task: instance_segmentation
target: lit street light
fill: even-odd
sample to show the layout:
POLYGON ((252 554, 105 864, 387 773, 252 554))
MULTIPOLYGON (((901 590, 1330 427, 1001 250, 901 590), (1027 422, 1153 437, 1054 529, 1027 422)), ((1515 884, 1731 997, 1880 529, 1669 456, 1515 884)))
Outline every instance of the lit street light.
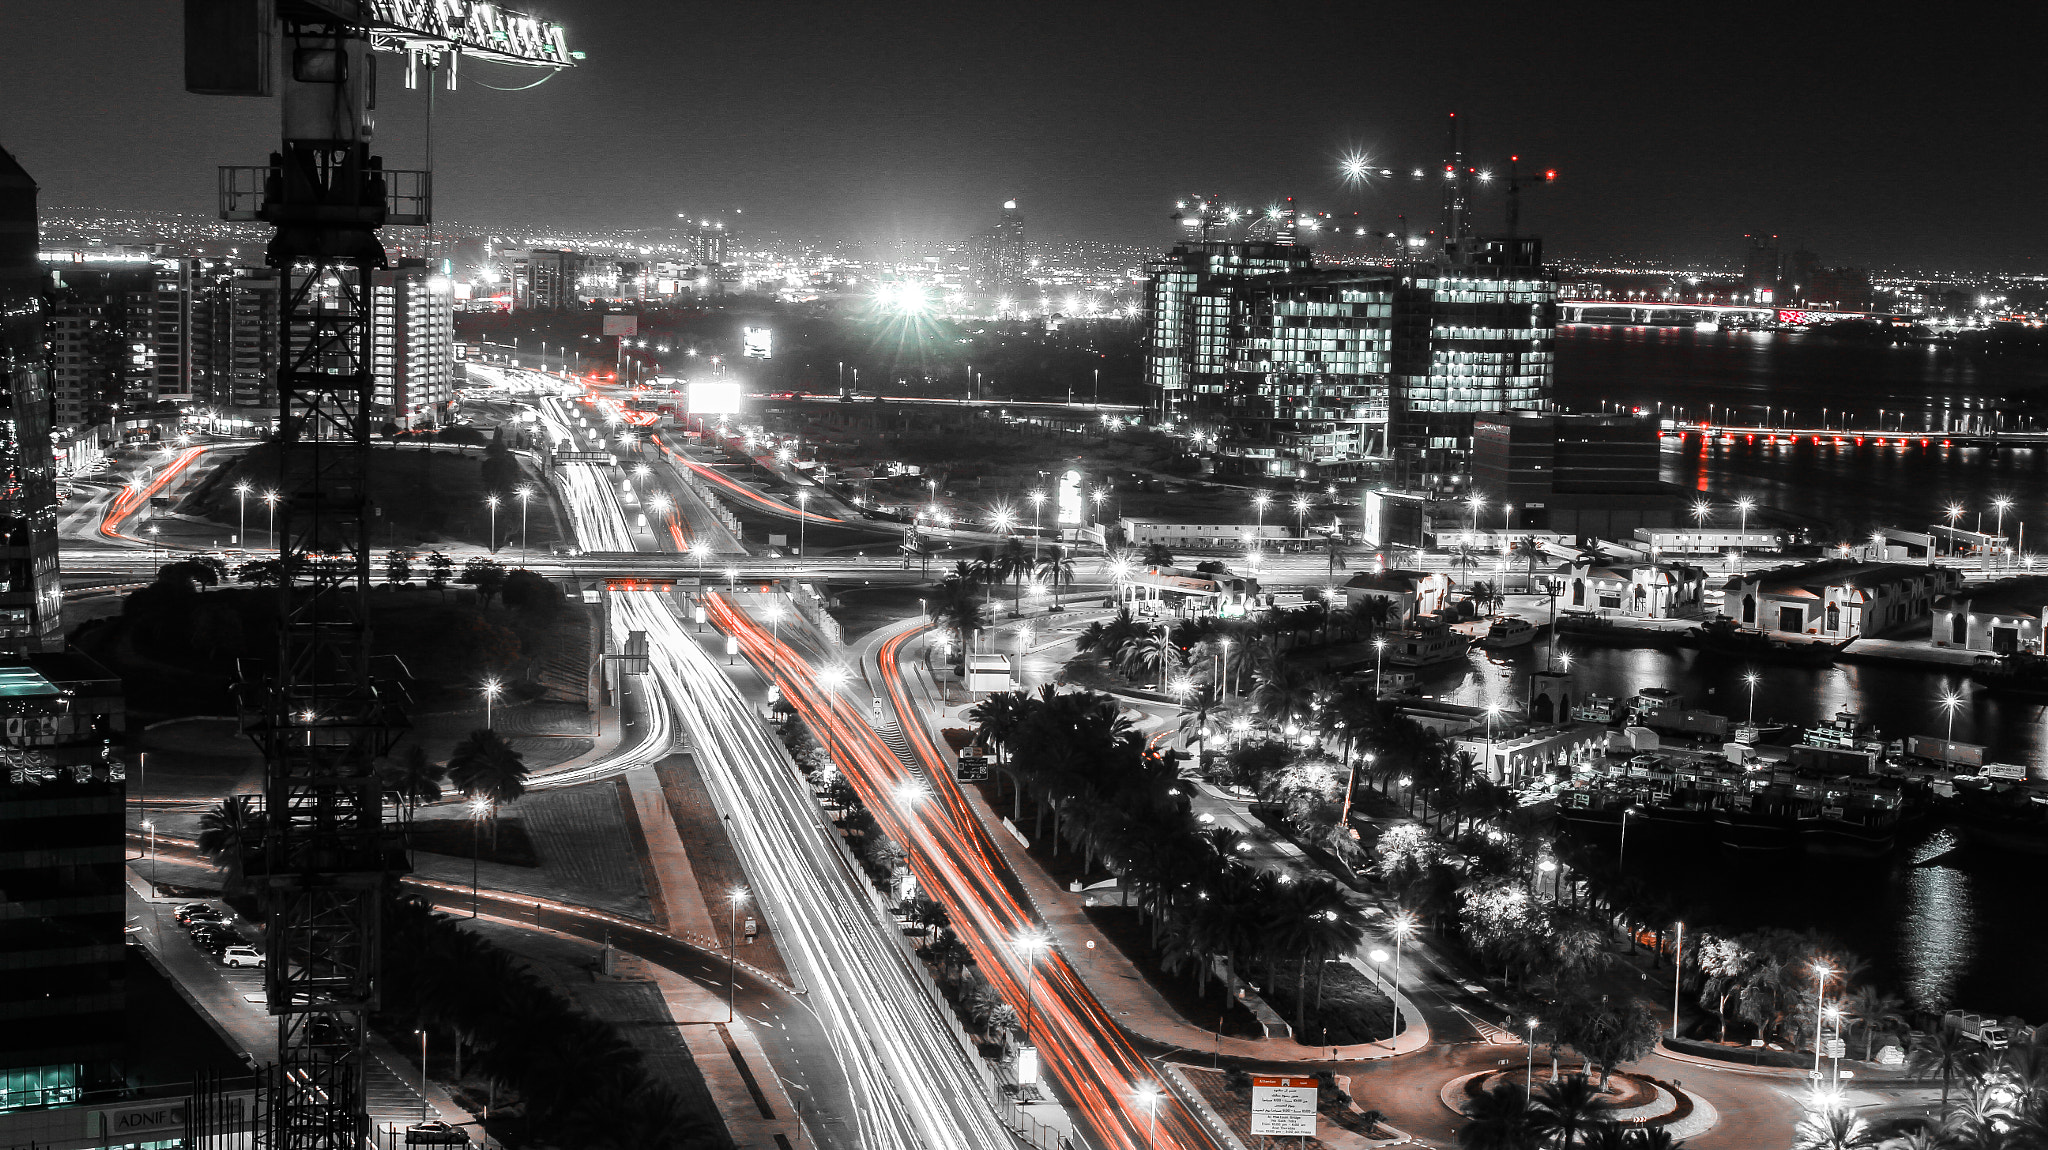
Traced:
POLYGON ((803 557, 805 550, 805 541, 808 516, 807 507, 810 495, 806 490, 797 494, 800 511, 799 522, 800 534, 798 552, 799 557, 803 557))
POLYGON ((1016 941, 1016 948, 1027 958, 1028 970, 1026 989, 1027 1017, 1024 1030, 1028 1040, 1035 1024, 1035 1006, 1038 956, 1050 949, 1050 939, 1043 931, 1029 930, 1019 936, 1016 941))
POLYGON ((276 491, 268 491, 261 498, 268 508, 268 540, 270 548, 281 556, 281 549, 279 549, 275 533, 275 510, 280 497, 276 491))
POLYGON ((1760 677, 1756 672, 1752 671, 1744 674, 1744 680, 1748 688, 1749 698, 1748 723, 1752 728, 1755 724, 1754 714, 1755 694, 1760 677))
POLYGON ((492 720, 494 702, 501 689, 501 682, 495 678, 487 678, 482 685, 482 691, 486 699, 487 712, 486 717, 486 729, 491 729, 493 725, 492 720))
POLYGON ((1270 496, 1263 492, 1255 494, 1253 501, 1258 513, 1258 529, 1255 544, 1258 550, 1263 550, 1263 517, 1265 509, 1270 501, 1270 496))
POLYGON ((1034 523, 1033 560, 1035 566, 1039 559, 1040 520, 1042 506, 1046 496, 1043 490, 1032 490, 1028 497, 1033 506, 1034 523))
POLYGON ((1736 501, 1736 505, 1741 512, 1740 527, 1740 534, 1738 540, 1738 574, 1746 570, 1746 552, 1747 536, 1746 531, 1747 515, 1755 505, 1755 500, 1745 497, 1736 501))
POLYGON ((528 538, 528 506, 533 493, 529 487, 522 487, 517 490, 516 494, 521 506, 521 559, 522 565, 526 562, 530 553, 530 546, 528 538))
POLYGON ((2005 511, 2011 507, 2013 502, 2010 498, 2000 497, 1993 501, 1996 512, 1996 526, 1997 542, 1994 549, 2001 552, 2005 549, 2005 540, 2003 534, 2002 522, 2005 511))
POLYGON ((490 816, 494 806, 486 796, 476 796, 471 799, 468 805, 471 816, 472 838, 472 919, 478 917, 478 860, 480 853, 480 823, 490 816))
POLYGON ((1939 699, 1939 705, 1946 711, 1947 725, 1945 737, 1943 762, 1947 764, 1953 761, 1952 745, 1953 739, 1953 727, 1956 713, 1962 705, 1962 697, 1957 692, 1949 691, 1942 694, 1939 699))
POLYGON ((246 531, 246 498, 251 488, 249 483, 243 481, 236 484, 235 488, 238 498, 238 511, 239 523, 236 541, 238 547, 247 548, 246 531))
POLYGON ((734 1007, 737 933, 737 916, 739 908, 748 901, 749 895, 746 887, 737 887, 728 894, 729 909, 728 962, 728 1023, 734 1022, 734 1007))
POLYGON ((500 497, 494 494, 487 496, 486 502, 489 508, 489 515, 490 533, 488 550, 494 555, 498 548, 498 543, 495 530, 495 522, 496 512, 500 502, 500 497))

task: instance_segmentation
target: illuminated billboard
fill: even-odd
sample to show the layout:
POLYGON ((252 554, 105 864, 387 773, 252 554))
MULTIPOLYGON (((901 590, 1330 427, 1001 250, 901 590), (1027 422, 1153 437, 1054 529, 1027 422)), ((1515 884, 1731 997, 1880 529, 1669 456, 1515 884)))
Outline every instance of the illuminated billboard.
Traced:
POLYGON ((743 356, 763 360, 771 358, 771 330, 764 327, 760 328, 748 327, 743 329, 743 356))
POLYGON ((687 386, 687 399, 689 412, 694 415, 723 415, 736 414, 741 411, 741 390, 738 382, 729 380, 700 380, 690 382, 687 386))
POLYGON ((1057 509, 1058 521, 1061 526, 1078 526, 1084 521, 1082 488, 1082 476, 1077 470, 1069 470, 1059 477, 1057 489, 1057 509))
POLYGON ((632 336, 637 334, 638 316, 608 314, 602 317, 602 335, 607 336, 632 336))

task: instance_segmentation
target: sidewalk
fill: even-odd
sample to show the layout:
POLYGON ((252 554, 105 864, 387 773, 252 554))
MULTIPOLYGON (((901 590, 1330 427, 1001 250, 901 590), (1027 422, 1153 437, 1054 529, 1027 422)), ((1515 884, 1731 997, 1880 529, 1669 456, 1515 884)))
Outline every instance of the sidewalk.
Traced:
MULTIPOLYGON (((1088 989, 1128 1034, 1157 1044, 1263 1062, 1322 1062, 1334 1059, 1352 1061, 1383 1059, 1421 1050, 1430 1043, 1430 1030, 1415 1006, 1404 993, 1395 992, 1396 1007, 1409 1027, 1390 1043, 1375 1043, 1341 1047, 1305 1046, 1291 1039, 1247 1039, 1223 1037, 1181 1018, 1126 957, 1084 914, 1086 895, 1064 890, 1027 856, 977 789, 961 789, 1018 880, 1026 897, 1088 989)), ((941 746, 940 727, 961 721, 963 707, 945 708, 927 695, 919 709, 933 741, 941 746)), ((921 626, 915 620, 869 635, 872 641, 921 626)), ((863 652, 863 664, 878 677, 877 642, 863 652)), ((911 675, 912 691, 923 691, 922 679, 911 675)))

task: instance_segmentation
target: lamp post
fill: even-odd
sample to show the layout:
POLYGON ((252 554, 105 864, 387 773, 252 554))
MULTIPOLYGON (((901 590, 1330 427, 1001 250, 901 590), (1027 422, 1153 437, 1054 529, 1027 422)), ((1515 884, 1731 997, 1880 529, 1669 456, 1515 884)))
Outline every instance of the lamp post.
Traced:
POLYGON ((1383 638, 1376 638, 1372 641, 1375 654, 1375 699, 1384 697, 1383 676, 1383 654, 1387 641, 1383 638))
POLYGON ((1626 846, 1630 816, 1636 812, 1636 808, 1632 805, 1622 809, 1621 816, 1621 833, 1617 866, 1618 871, 1625 872, 1626 846))
POLYGON ((1310 505, 1306 496, 1298 495, 1292 500, 1292 506, 1297 516, 1297 537, 1305 538, 1305 517, 1310 505))
POLYGON ((1946 517, 1949 521, 1951 554, 1955 553, 1957 549, 1956 533, 1960 516, 1965 512, 1961 504, 1950 504, 1946 511, 1946 517))
POLYGON ((1680 981, 1682 972, 1683 934, 1684 925, 1681 921, 1676 924, 1676 940, 1674 952, 1674 986, 1671 1036, 1674 1041, 1678 1037, 1680 981))
POLYGON ((487 712, 486 717, 486 729, 490 729, 494 726, 492 721, 494 702, 501 689, 501 682, 495 678, 487 678, 482 685, 482 691, 486 699, 487 712))
POLYGON ((1746 529, 1747 515, 1754 506, 1754 499, 1745 497, 1736 501, 1736 505, 1741 513, 1738 543, 1738 574, 1746 569, 1746 548, 1747 538, 1746 529))
POLYGON ((471 816, 472 838, 472 900, 471 919, 478 917, 478 898, 479 878, 478 861, 480 853, 480 823, 491 814, 492 806, 491 801, 485 796, 476 796, 471 798, 469 805, 471 816))
POLYGON ((246 498, 251 488, 249 483, 243 481, 236 484, 235 489, 238 499, 238 523, 237 546, 247 548, 246 531, 246 498))
POLYGON ((728 1024, 735 1020, 734 1008, 736 961, 737 927, 737 914, 740 907, 748 901, 748 890, 744 887, 736 887, 728 895, 729 909, 728 962, 728 1024))
POLYGON ((1939 699, 1939 703, 1946 713, 1947 723, 1944 745, 1944 766, 1953 762, 1952 746, 1955 715, 1962 703, 1962 698, 1957 692, 1943 692, 1939 699))
POLYGON ((1527 1048, 1525 1072, 1525 1095, 1531 1094, 1533 1090, 1533 1062, 1534 1034, 1539 1020, 1532 1016, 1526 1021, 1527 1039, 1526 1044, 1527 1048))
POLYGON ((527 561, 530 553, 530 547, 528 539, 528 517, 529 503, 532 493, 530 488, 521 486, 516 493, 521 505, 521 559, 522 565, 527 561))
POLYGON ((417 1031, 420 1040, 420 1070, 421 1124, 428 1121, 427 1078, 427 1060, 428 1040, 427 1031, 423 1028, 417 1031))
POLYGON ((1814 1073, 1815 1089, 1819 1091, 1819 1078, 1820 1062, 1823 1045, 1822 1033, 1823 1027, 1824 988, 1826 979, 1835 972, 1824 962, 1815 962, 1813 968, 1816 979, 1816 1020, 1814 1073))
POLYGON ((1027 958, 1026 1002, 1027 1010, 1025 1034, 1028 1039, 1035 1025, 1035 988, 1037 977, 1037 964, 1039 954, 1050 948, 1050 940, 1044 933, 1033 930, 1020 935, 1016 943, 1018 950, 1027 958))
POLYGON ((2004 539, 2002 525, 2003 516, 2006 510, 2012 506, 2012 499, 2004 497, 1999 497, 1993 501, 1996 512, 1996 522, 1997 542, 1994 550, 2004 551, 2004 539))
POLYGON ((281 556, 281 551, 278 547, 275 532, 275 511, 279 496, 276 491, 268 491, 261 497, 268 508, 268 526, 267 530, 269 546, 281 556))
POLYGON ((1091 493, 1090 497, 1093 505, 1091 522, 1091 526, 1099 526, 1101 518, 1101 504, 1106 495, 1105 488, 1097 487, 1091 493))
POLYGON ((1147 1150, 1153 1150, 1157 1145, 1159 1126, 1157 1109, 1161 1094, 1160 1088, 1156 1085, 1149 1085, 1140 1089, 1139 1098, 1146 1107, 1150 1124, 1150 1132, 1146 1141, 1147 1150))
POLYGON ((490 533, 488 549, 494 555, 498 548, 495 526, 496 511, 500 503, 500 497, 495 493, 488 496, 486 500, 489 510, 489 517, 490 533))
POLYGON ((798 499, 800 511, 799 522, 799 543, 798 554, 800 558, 804 555, 805 548, 806 532, 808 517, 807 506, 810 497, 808 491, 798 492, 798 499))
POLYGON ((1253 501, 1257 510, 1258 522, 1257 537, 1255 541, 1258 550, 1263 550, 1263 513, 1270 500, 1270 496, 1263 492, 1255 494, 1253 501))
POLYGON ((161 567, 158 536, 160 529, 159 525, 153 522, 146 528, 151 538, 153 567, 160 572, 161 567))
POLYGON ((1032 490, 1028 497, 1033 507, 1034 519, 1033 561, 1035 566, 1039 560, 1040 521, 1042 505, 1046 497, 1045 492, 1041 490, 1032 490))
POLYGON ((1710 517, 1712 509, 1711 504, 1705 501, 1697 501, 1692 506, 1691 513, 1695 520, 1696 540, 1696 550, 1704 550, 1704 539, 1703 532, 1704 522, 1710 517))
POLYGON ((1748 725, 1755 727, 1754 713, 1755 693, 1760 677, 1758 673, 1751 671, 1744 675, 1744 680, 1748 688, 1749 699, 1748 714, 1748 725))
POLYGON ((1225 702, 1230 698, 1229 667, 1229 652, 1231 641, 1229 637, 1225 636, 1219 639, 1220 651, 1218 661, 1218 679, 1221 697, 1225 702))

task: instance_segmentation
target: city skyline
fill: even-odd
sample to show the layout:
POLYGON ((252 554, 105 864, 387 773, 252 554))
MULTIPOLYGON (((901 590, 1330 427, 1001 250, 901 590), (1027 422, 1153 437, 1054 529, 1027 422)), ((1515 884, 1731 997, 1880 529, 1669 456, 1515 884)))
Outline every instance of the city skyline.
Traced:
MULTIPOLYGON (((1143 245, 1170 242, 1173 200, 1210 191, 1250 205, 1293 197, 1306 209, 1361 213, 1370 227, 1436 226, 1435 190, 1402 177, 1355 192, 1342 180, 1342 159, 1357 152, 1402 174, 1443 159, 1446 113, 1467 118, 1471 162, 1500 171, 1512 153, 1561 172, 1556 185, 1524 197, 1523 228, 1545 236, 1547 256, 1710 264, 1734 259, 1743 233, 1769 231, 1841 265, 2026 272, 2048 257, 2048 228, 2010 213, 2010 193, 2044 162, 2003 142, 2029 136, 2030 106, 1998 47, 1973 45, 1965 68, 1959 33, 1914 31, 1914 72, 1940 76, 1938 100, 1888 71, 1906 44, 1901 33, 1794 22, 1761 45, 1710 19, 1653 18, 1617 27, 1589 9, 1538 20, 1500 8, 1446 29, 1358 30, 1366 45, 1350 56, 1338 13, 1311 13, 1284 31, 1316 29, 1270 50, 1241 35, 1200 37, 1238 18, 1210 7, 1125 8, 1068 22, 1049 15, 957 19, 940 9, 892 10, 893 19, 797 7, 768 15, 563 2, 537 14, 566 23, 585 64, 517 94, 531 74, 472 64, 436 101, 435 163, 442 216, 491 224, 552 219, 593 228, 656 227, 680 213, 738 209, 760 230, 913 242, 962 239, 989 226, 1005 200, 1016 199, 1038 235, 1143 245), (1656 76, 1653 93, 1615 99, 1616 69, 1656 76), (1988 166, 1992 179, 1956 178, 1988 166)), ((266 151, 274 120, 261 101, 211 100, 183 93, 175 55, 154 48, 183 36, 174 7, 107 14, 33 0, 10 0, 3 10, 46 31, 47 44, 0 82, 9 109, 0 137, 40 178, 46 205, 211 212, 214 167, 266 151), (133 63, 86 88, 76 82, 110 57, 133 63)), ((426 93, 401 89, 394 67, 385 76, 377 145, 395 166, 423 165, 426 93)), ((1478 202, 1480 225, 1499 227, 1499 195, 1478 202)))

